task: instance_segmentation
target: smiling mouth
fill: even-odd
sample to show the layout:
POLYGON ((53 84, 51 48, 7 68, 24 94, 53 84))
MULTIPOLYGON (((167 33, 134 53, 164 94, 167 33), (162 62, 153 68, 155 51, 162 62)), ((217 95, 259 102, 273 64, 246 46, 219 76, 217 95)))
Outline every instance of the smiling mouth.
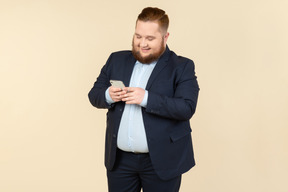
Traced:
POLYGON ((141 48, 141 51, 144 52, 144 53, 149 51, 151 49, 149 48, 141 48))

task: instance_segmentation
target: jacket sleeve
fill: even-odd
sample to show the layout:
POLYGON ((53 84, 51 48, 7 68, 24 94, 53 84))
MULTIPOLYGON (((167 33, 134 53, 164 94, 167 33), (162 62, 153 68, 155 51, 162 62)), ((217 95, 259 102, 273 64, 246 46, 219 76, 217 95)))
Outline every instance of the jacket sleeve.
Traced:
POLYGON ((148 101, 146 109, 146 112, 167 118, 171 119, 180 120, 188 120, 192 117, 195 112, 198 98, 199 88, 197 80, 194 69, 194 64, 192 60, 188 60, 186 64, 182 66, 181 73, 177 73, 177 77, 175 77, 176 81, 175 80, 174 96, 169 96, 162 94, 157 93, 157 91, 153 92, 153 88, 149 92, 148 101))
POLYGON ((110 86, 109 77, 109 70, 110 61, 112 56, 111 54, 106 63, 101 70, 100 74, 97 79, 93 86, 88 95, 90 103, 95 107, 100 108, 110 108, 114 105, 113 104, 111 105, 106 102, 105 92, 108 87, 110 86))

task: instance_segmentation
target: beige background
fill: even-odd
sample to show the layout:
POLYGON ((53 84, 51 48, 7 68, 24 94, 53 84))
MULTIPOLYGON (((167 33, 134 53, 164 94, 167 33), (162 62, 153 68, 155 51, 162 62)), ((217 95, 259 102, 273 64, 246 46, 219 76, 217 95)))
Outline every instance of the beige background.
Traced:
POLYGON ((212 0, 200 1, 182 0, 144 1, 132 0, 114 1, 86 0, 18 0, 0 0, 0 174, 0 192, 92 192, 107 191, 104 158, 105 110, 98 110, 90 105, 87 95, 106 60, 111 52, 130 48, 136 17, 145 6, 159 6, 169 14, 171 22, 170 28, 169 47, 177 53, 194 60, 199 83, 201 88, 197 112, 191 121, 197 165, 183 177, 181 192, 272 192, 287 192, 288 164, 288 119, 288 61, 287 57, 288 47, 288 0, 212 0))

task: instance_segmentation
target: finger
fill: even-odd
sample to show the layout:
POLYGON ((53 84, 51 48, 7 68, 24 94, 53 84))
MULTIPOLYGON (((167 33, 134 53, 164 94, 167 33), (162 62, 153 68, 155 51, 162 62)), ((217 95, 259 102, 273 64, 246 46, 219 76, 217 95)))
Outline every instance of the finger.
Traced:
POLYGON ((128 104, 136 104, 134 100, 129 100, 124 103, 128 104))
POLYGON ((121 95, 125 95, 127 92, 128 91, 122 90, 121 93, 121 95))
POLYGON ((132 87, 127 87, 126 92, 127 90, 127 93, 135 91, 134 90, 134 88, 132 87))
POLYGON ((120 95, 115 95, 115 97, 114 95, 112 99, 116 102, 121 101, 122 101, 122 96, 120 95))
POLYGON ((112 92, 119 92, 123 90, 121 88, 113 87, 111 85, 110 90, 112 92))
POLYGON ((115 95, 115 99, 120 100, 122 100, 122 96, 120 95, 115 95))
POLYGON ((127 101, 131 100, 131 96, 130 98, 126 93, 122 98, 122 101, 127 101))

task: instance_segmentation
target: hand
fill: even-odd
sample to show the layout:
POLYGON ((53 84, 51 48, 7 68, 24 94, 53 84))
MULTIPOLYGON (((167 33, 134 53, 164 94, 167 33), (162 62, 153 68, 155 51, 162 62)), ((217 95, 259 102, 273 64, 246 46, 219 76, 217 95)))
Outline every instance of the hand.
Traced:
POLYGON ((109 94, 111 98, 114 102, 117 102, 122 101, 124 93, 125 95, 126 93, 126 91, 125 91, 120 88, 112 87, 113 86, 109 87, 109 94))
POLYGON ((126 87, 125 86, 124 91, 127 93, 123 95, 122 100, 124 102, 126 102, 126 104, 136 104, 140 105, 143 99, 145 94, 145 90, 141 88, 137 87, 126 87))

